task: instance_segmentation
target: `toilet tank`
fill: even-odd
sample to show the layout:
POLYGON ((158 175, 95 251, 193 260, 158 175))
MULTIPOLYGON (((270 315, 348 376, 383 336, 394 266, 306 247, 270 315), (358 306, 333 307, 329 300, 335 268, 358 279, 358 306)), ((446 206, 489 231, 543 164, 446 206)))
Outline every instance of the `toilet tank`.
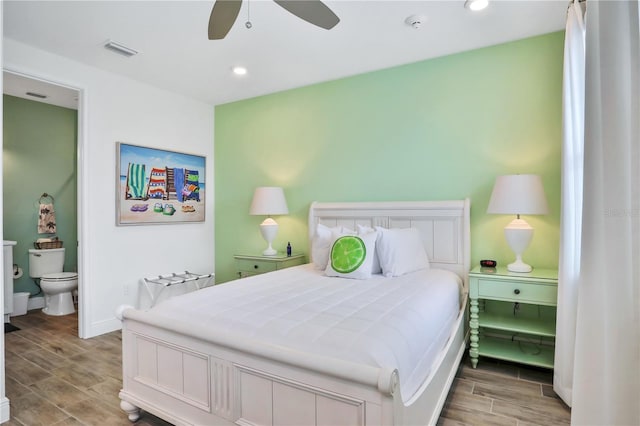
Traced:
POLYGON ((65 252, 65 248, 57 248, 55 249, 29 249, 29 275, 33 278, 39 278, 46 274, 58 272, 62 272, 63 270, 65 252))

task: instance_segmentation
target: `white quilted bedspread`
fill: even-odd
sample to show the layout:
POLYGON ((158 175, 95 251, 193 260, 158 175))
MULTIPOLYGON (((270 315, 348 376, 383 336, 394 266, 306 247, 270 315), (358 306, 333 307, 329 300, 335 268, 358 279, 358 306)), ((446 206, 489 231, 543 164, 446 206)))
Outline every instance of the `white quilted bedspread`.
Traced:
POLYGON ((311 265, 303 265, 215 286, 170 299, 151 309, 150 313, 178 322, 192 321, 196 324, 228 333, 238 337, 267 342, 289 348, 333 357, 374 366, 398 369, 403 399, 408 400, 420 387, 429 374, 433 361, 446 343, 460 308, 460 279, 452 272, 436 269, 423 270, 392 279, 375 274, 369 281, 327 277, 311 265))

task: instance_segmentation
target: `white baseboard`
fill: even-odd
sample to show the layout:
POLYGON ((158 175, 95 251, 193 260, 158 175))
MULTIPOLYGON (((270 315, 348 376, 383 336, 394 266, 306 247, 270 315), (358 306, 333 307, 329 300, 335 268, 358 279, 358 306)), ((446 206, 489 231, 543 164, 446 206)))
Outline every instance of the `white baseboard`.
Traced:
POLYGON ((28 310, 44 308, 45 304, 44 299, 44 297, 40 296, 36 297, 33 297, 29 298, 28 302, 27 307, 28 310))
POLYGON ((87 329, 86 338, 89 338, 108 333, 122 328, 122 322, 114 317, 113 318, 96 322, 91 323, 88 330, 87 329))
POLYGON ((0 400, 0 423, 3 423, 9 421, 10 417, 10 404, 9 399, 3 396, 0 400))

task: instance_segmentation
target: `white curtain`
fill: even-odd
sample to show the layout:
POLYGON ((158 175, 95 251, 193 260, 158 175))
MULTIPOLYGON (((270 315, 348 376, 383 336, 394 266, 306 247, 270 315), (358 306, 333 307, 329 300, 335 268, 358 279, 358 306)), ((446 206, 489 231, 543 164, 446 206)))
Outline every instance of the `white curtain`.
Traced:
POLYGON ((640 127, 640 38, 638 1, 600 1, 588 0, 587 4, 584 174, 583 217, 580 276, 576 330, 572 406, 572 425, 640 425, 640 419, 640 127))
POLYGON ((557 319, 554 370, 554 391, 571 407, 574 364, 574 355, 580 262, 582 217, 584 124, 585 76, 585 39, 584 4, 575 1, 570 4, 567 15, 564 50, 563 85, 563 130, 561 192, 561 223, 557 319))

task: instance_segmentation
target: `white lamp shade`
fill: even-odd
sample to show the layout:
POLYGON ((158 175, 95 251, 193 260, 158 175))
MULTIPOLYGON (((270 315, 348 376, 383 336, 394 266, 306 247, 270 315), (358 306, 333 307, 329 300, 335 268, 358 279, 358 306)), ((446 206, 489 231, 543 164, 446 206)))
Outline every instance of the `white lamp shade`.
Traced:
MULTIPOLYGON (((250 209, 250 215, 265 215, 267 216, 288 214, 288 208, 282 187, 259 187, 255 189, 250 209)), ((273 219, 269 217, 262 222, 261 227, 261 234, 269 246, 263 251, 263 255, 268 256, 274 256, 278 252, 272 247, 272 243, 278 231, 279 226, 273 219)))
POLYGON ((280 187, 259 187, 255 189, 250 209, 250 215, 277 215, 288 214, 288 209, 283 189, 280 187))
POLYGON ((497 177, 490 200, 487 213, 498 214, 523 214, 527 215, 548 214, 548 207, 540 175, 524 174, 522 175, 506 175, 497 177))
POLYGON ((512 272, 526 273, 532 270, 531 266, 523 262, 522 255, 530 243, 534 232, 533 228, 524 220, 520 218, 520 214, 531 215, 548 213, 548 207, 540 176, 528 174, 529 175, 511 175, 499 176, 496 180, 492 193, 487 212, 495 214, 516 214, 517 218, 504 228, 505 237, 510 247, 517 257, 513 263, 507 265, 507 269, 512 272))

